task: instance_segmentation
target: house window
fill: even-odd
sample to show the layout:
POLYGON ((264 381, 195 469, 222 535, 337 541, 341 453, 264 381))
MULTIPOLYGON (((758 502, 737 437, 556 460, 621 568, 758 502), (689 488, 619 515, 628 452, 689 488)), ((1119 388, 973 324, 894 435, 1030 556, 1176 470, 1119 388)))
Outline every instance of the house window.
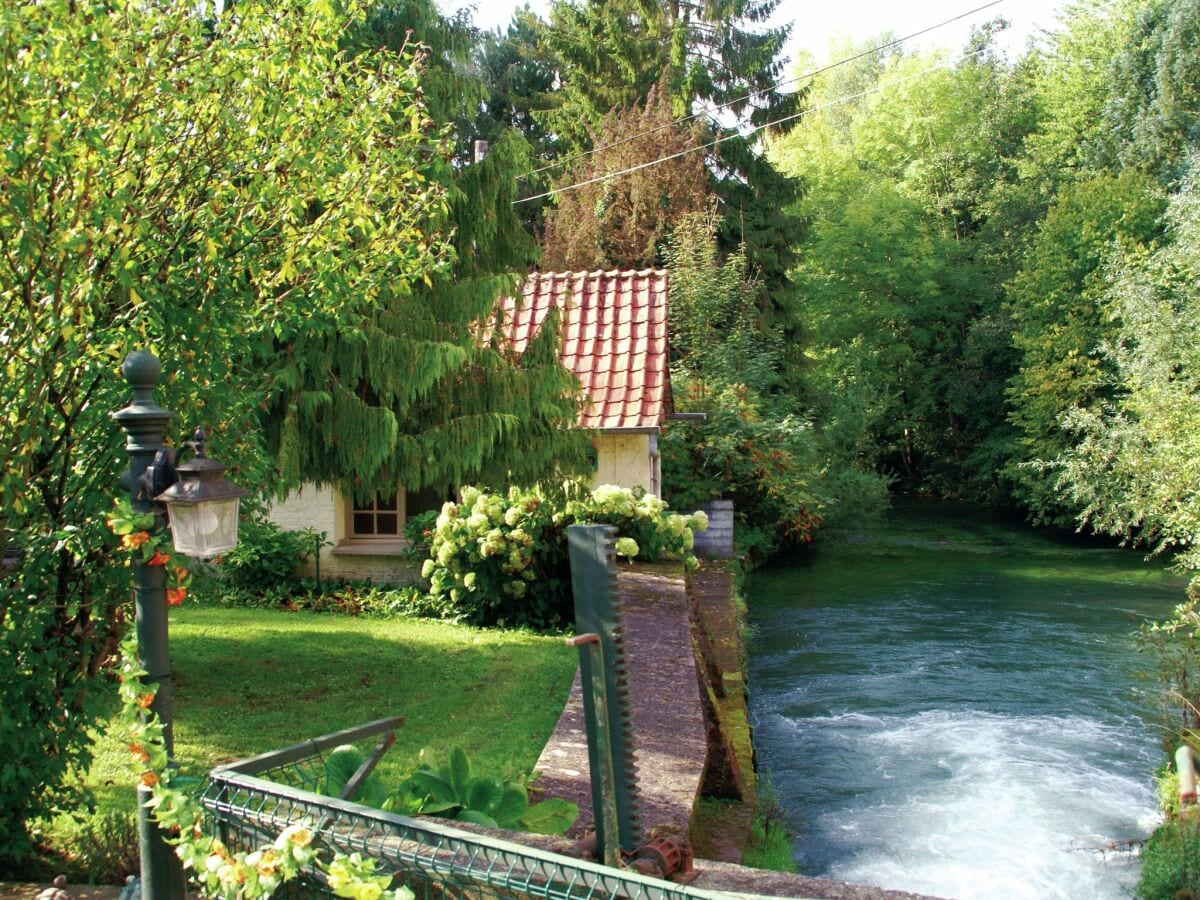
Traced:
POLYGON ((408 492, 406 498, 406 521, 418 515, 432 511, 439 511, 447 498, 447 491, 443 489, 431 488, 425 488, 420 491, 408 492))
POLYGON ((397 494, 386 495, 380 492, 365 503, 355 502, 351 510, 350 532, 352 537, 360 539, 382 538, 394 540, 400 536, 401 522, 401 511, 397 494))

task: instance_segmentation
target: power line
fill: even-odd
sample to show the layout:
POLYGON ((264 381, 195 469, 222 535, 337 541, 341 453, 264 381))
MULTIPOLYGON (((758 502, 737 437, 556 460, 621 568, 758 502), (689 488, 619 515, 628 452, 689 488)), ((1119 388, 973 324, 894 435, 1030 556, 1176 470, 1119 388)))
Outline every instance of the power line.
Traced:
POLYGON ((621 170, 605 174, 528 197, 512 201, 513 205, 529 202, 623 176, 696 152, 706 150, 737 137, 747 137, 761 130, 801 118, 807 115, 863 97, 952 66, 985 52, 987 48, 981 48, 964 55, 953 61, 940 64, 910 75, 877 85, 852 95, 847 95, 755 127, 744 133, 736 132, 724 135, 704 144, 689 148, 621 170))
MULTIPOLYGON (((773 90, 805 79, 812 78, 875 53, 890 49, 911 40, 1005 2, 1005 0, 991 0, 989 2, 958 15, 873 48, 824 66, 807 73, 774 83, 770 87, 757 90, 720 105, 685 116, 640 133, 563 158, 534 169, 518 177, 523 179, 589 156, 688 122, 705 115, 710 116, 721 110, 744 102, 773 90)), ((764 128, 776 123, 768 123, 764 128)))

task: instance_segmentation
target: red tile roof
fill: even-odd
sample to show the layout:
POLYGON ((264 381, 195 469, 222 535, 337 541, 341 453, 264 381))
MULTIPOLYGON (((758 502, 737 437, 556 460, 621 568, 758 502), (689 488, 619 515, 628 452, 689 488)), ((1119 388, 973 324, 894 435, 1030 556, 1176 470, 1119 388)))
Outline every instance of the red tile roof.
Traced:
POLYGON ((505 297, 502 307, 509 344, 519 353, 524 351, 541 326, 552 304, 563 310, 561 362, 580 379, 586 400, 579 425, 602 430, 659 427, 670 406, 667 339, 668 274, 661 270, 552 273, 532 273, 525 283, 520 302, 505 297))

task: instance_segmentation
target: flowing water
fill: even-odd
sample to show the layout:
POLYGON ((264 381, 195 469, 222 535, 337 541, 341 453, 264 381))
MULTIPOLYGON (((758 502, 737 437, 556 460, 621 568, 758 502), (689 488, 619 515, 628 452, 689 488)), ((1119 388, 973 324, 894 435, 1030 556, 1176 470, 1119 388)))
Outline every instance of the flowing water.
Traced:
POLYGON ((1130 896, 1138 874, 1135 853, 1105 847, 1149 833, 1157 818, 1151 772, 1164 759, 1148 693, 1152 686, 1134 674, 1150 662, 1136 653, 1132 634, 1147 618, 1162 618, 1183 598, 1183 581, 1137 553, 1063 540, 962 507, 905 502, 877 529, 822 548, 811 561, 778 565, 756 573, 750 585, 750 692, 757 759, 796 835, 795 856, 802 873, 956 898, 1102 898, 1130 896))

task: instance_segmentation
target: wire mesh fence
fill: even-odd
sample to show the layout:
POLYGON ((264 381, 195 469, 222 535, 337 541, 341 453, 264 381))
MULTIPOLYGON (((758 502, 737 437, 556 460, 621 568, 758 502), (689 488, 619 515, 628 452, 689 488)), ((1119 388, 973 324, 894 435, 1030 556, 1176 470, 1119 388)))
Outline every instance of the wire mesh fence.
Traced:
MULTIPOLYGON (((632 898, 636 900, 674 900, 678 898, 716 898, 729 895, 701 890, 459 829, 433 820, 406 817, 316 792, 324 769, 325 754, 337 746, 362 740, 395 727, 400 720, 382 720, 212 770, 201 799, 221 840, 233 849, 253 849, 273 841, 289 825, 303 825, 313 830, 315 843, 325 852, 359 853, 376 861, 377 871, 395 875, 394 885, 404 884, 420 898, 548 898, 562 900, 590 898, 632 898)), ((320 872, 313 870, 288 887, 288 897, 331 897, 320 872)))

